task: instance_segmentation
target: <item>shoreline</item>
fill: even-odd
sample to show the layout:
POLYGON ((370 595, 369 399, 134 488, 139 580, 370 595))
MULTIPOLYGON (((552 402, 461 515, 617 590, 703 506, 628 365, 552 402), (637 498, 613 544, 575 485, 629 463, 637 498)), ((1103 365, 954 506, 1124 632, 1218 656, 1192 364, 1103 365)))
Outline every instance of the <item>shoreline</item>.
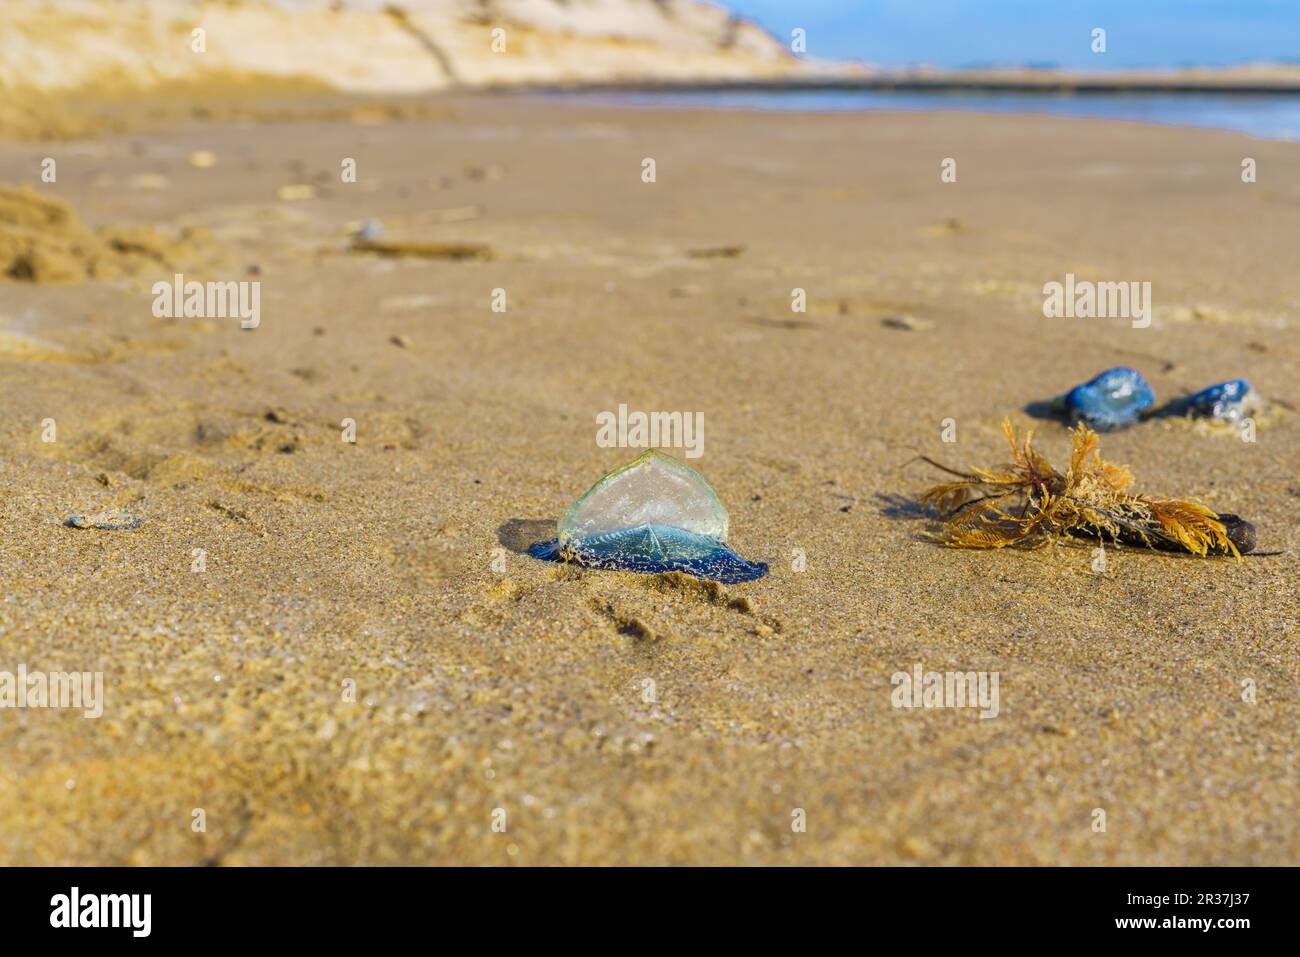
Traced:
MULTIPOLYGON (((1034 108, 1034 96, 1043 103, 1060 102, 1060 92, 1043 89, 1027 92, 1024 109, 962 108, 962 93, 978 95, 1020 94, 1009 88, 983 90, 961 87, 911 90, 848 85, 770 86, 761 83, 734 85, 623 84, 506 86, 456 90, 440 89, 419 93, 347 93, 312 87, 294 96, 292 85, 263 92, 247 87, 232 91, 190 89, 116 97, 44 96, 33 103, 10 100, 8 113, 0 111, 0 144, 61 143, 98 140, 133 133, 237 122, 265 125, 349 120, 363 124, 443 120, 460 104, 551 102, 588 110, 621 106, 642 110, 692 110, 704 112, 750 112, 755 108, 741 103, 638 102, 618 104, 619 97, 750 94, 776 96, 810 94, 883 94, 952 96, 952 104, 882 106, 872 104, 849 109, 808 106, 779 109, 785 115, 908 113, 950 113, 971 116, 1037 116, 1225 132, 1270 142, 1295 142, 1296 134, 1221 122, 1104 112, 1092 113, 1034 108)), ((1171 104, 1186 96, 1218 95, 1248 98, 1248 93, 1157 92, 1150 94, 1111 90, 1081 97, 1078 102, 1122 102, 1125 94, 1169 96, 1171 104)), ((1256 98, 1259 103, 1276 103, 1286 98, 1280 94, 1256 98)))
POLYGON ((931 76, 906 73, 889 73, 878 75, 736 79, 675 81, 663 80, 575 83, 542 83, 513 86, 489 86, 483 88, 497 93, 516 90, 535 92, 620 92, 624 93, 725 92, 795 93, 800 92, 989 92, 1097 95, 1159 94, 1178 95, 1300 96, 1300 77, 1268 82, 1230 78, 1187 80, 1171 74, 1142 79, 1129 75, 1043 74, 987 75, 973 71, 931 76))

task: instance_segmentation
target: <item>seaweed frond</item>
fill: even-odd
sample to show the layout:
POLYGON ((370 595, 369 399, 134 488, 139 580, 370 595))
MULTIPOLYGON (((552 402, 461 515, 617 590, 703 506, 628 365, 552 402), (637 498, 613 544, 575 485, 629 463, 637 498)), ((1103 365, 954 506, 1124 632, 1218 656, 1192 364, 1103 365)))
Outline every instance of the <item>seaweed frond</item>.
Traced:
POLYGON ((966 504, 977 494, 976 487, 970 481, 944 483, 934 486, 922 494, 921 503, 933 507, 942 512, 950 512, 966 504))
POLYGON ((933 486, 921 495, 921 502, 939 510, 946 520, 936 538, 949 546, 963 548, 1042 547, 1070 534, 1151 545, 1175 546, 1200 556, 1217 553, 1241 556, 1215 512, 1193 500, 1129 495, 1134 479, 1128 467, 1101 459, 1098 435, 1082 423, 1072 431, 1072 446, 1067 471, 1061 474, 1032 445, 1032 430, 1021 437, 1007 419, 1003 424, 1013 461, 1000 467, 959 472, 940 466, 961 479, 933 486))
POLYGON ((1227 536, 1225 527, 1215 512, 1197 502, 1177 499, 1157 499, 1141 498, 1149 508, 1152 516, 1168 536, 1177 540, 1190 552, 1204 556, 1212 549, 1230 552, 1240 560, 1240 555, 1235 545, 1227 536))

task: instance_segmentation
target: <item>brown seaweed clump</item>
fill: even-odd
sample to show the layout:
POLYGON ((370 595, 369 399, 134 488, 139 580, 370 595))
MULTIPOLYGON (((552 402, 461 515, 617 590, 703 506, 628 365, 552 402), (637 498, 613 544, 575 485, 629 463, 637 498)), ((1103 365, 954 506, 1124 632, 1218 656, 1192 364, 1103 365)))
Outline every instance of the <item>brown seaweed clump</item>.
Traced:
POLYGON ((920 498, 923 503, 936 507, 946 518, 936 538, 949 546, 966 548, 1039 547, 1054 543, 1066 536, 1084 536, 1189 552, 1196 555, 1231 554, 1236 557, 1254 547, 1254 527, 1235 516, 1219 515, 1197 501, 1128 494, 1134 479, 1127 467, 1101 459, 1097 434, 1082 424, 1072 431, 1072 448, 1068 470, 1062 474, 1032 447, 1032 430, 1020 439, 1008 420, 1002 424, 1012 451, 1011 463, 991 469, 974 468, 968 473, 957 472, 926 458, 933 465, 961 479, 930 487, 920 498))

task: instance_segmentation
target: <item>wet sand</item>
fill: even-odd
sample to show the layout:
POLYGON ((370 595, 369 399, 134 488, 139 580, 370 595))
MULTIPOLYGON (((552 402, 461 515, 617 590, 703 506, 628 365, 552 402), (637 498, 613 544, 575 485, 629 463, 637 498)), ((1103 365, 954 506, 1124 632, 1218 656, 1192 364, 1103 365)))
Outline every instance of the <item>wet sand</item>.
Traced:
POLYGON ((625 112, 535 99, 443 99, 429 119, 349 114, 297 123, 197 122, 51 145, 0 144, 0 181, 63 199, 98 240, 132 227, 177 243, 116 253, 118 269, 57 282, 0 281, 0 363, 6 395, 0 669, 104 671, 104 716, 35 709, 0 711, 0 863, 114 864, 589 863, 1297 864, 1297 777, 1297 358, 1294 238, 1300 230, 1300 147, 1231 134, 1046 117, 625 112), (911 503, 936 476, 918 452, 957 466, 1002 462, 1001 419, 1038 428, 1037 445, 1055 461, 1069 448, 1066 428, 1025 410, 1118 363, 1141 368, 1161 399, 1244 374, 1271 403, 1253 444, 1167 419, 1103 438, 1103 454, 1133 467, 1139 492, 1192 496, 1256 522, 1263 554, 1238 563, 1112 548, 1099 575, 1088 544, 992 554, 947 550, 922 537, 933 523, 911 503), (692 460, 729 507, 734 548, 773 567, 769 578, 740 586, 553 566, 522 553, 592 481, 639 452, 596 446, 596 416, 619 407, 703 413, 704 455, 692 460), (1152 282, 1155 322, 1043 318, 1041 287, 1065 277, 1152 282), (923 668, 1000 674, 1000 713, 892 708, 891 674, 923 668), (154 317, 152 285, 181 270, 187 279, 261 282, 261 320, 154 317), (395 241, 488 244, 490 259, 391 258, 348 251, 349 233, 373 217, 395 241), (63 520, 113 506, 145 519, 133 532, 66 528, 63 520), (38 182, 43 157, 57 159, 57 183, 38 182), (957 159, 957 183, 939 181, 944 157, 957 159), (1241 182, 1242 158, 1257 160, 1258 183, 1241 182), (807 312, 791 312, 793 288, 806 290, 807 312), (356 159, 357 183, 339 181, 346 158, 356 159))

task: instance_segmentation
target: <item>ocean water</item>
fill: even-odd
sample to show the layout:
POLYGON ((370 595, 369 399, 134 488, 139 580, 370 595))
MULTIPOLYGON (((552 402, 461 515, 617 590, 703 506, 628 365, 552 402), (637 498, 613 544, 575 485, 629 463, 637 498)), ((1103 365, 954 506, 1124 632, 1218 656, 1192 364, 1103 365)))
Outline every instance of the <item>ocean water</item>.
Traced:
POLYGON ((1228 130, 1263 138, 1300 141, 1300 94, 1102 93, 1076 94, 989 92, 837 90, 827 91, 702 91, 600 92, 560 94, 567 98, 584 98, 615 105, 653 107, 812 111, 919 111, 952 110, 989 113, 1016 113, 1101 118, 1228 130))

